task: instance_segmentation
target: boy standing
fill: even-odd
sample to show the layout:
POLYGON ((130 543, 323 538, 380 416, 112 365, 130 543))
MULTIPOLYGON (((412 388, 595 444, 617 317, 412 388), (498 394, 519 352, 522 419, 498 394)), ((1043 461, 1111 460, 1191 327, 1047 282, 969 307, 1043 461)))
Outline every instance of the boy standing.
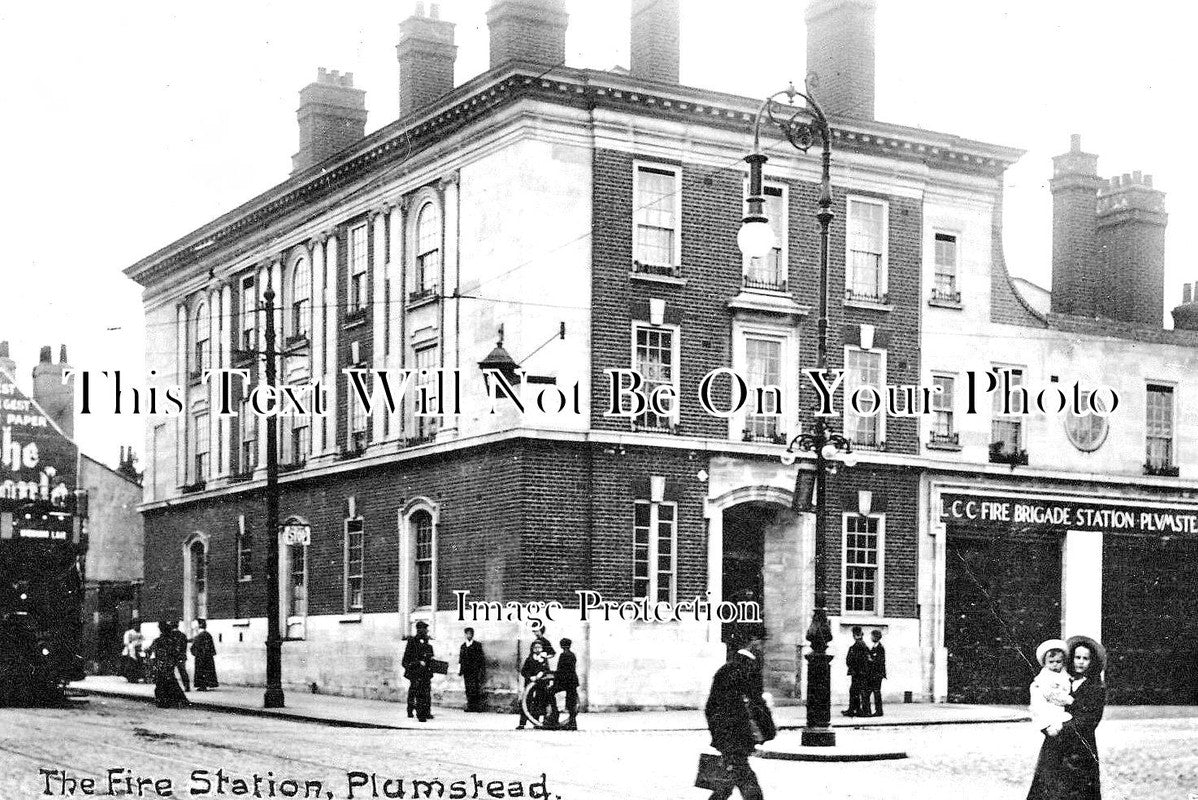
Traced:
POLYGON ((869 716, 870 707, 869 698, 872 694, 873 702, 873 711, 872 716, 883 717, 883 711, 881 689, 882 682, 887 677, 886 670, 886 653, 881 641, 883 635, 881 630, 875 628, 871 633, 872 646, 868 668, 868 682, 866 695, 862 703, 862 715, 869 716))
POLYGON ((579 681, 577 673, 577 662, 576 655, 571 651, 572 641, 568 638, 561 638, 560 643, 562 651, 558 659, 554 680, 555 690, 565 692, 565 705, 569 718, 568 722, 562 726, 562 730, 577 730, 576 724, 578 705, 578 691, 579 681))

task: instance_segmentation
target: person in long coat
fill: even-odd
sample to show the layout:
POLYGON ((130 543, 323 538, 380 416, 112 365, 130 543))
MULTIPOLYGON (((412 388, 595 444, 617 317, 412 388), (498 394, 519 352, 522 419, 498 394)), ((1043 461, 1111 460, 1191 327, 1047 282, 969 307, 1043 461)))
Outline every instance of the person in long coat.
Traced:
POLYGON ((1028 800, 1101 800, 1100 775, 1096 729, 1102 718, 1106 702, 1106 687, 1102 680, 1105 652, 1101 645, 1089 637, 1075 636, 1068 639, 1068 666, 1072 679, 1072 704, 1068 707, 1072 718, 1057 727, 1051 727, 1045 731, 1028 800))
POLYGON ((170 622, 159 622, 159 635, 145 651, 153 658, 153 672, 155 683, 154 693, 157 706, 161 708, 174 708, 186 706, 188 701, 176 678, 177 664, 180 657, 176 638, 171 634, 172 628, 170 622))
POLYGON ((465 711, 470 712, 483 712, 483 693, 482 688, 485 681, 486 660, 482 645, 474 639, 474 629, 468 626, 464 631, 465 640, 460 647, 459 658, 459 673, 463 679, 467 703, 465 711))
POLYGON ((554 692, 560 691, 565 693, 565 708, 569 716, 569 721, 562 726, 562 730, 577 730, 578 688, 580 684, 577 672, 577 656, 572 650, 572 641, 568 638, 562 638, 559 643, 562 649, 555 669, 554 686, 554 692))
POLYGON ((762 695, 762 643, 759 637, 740 642, 744 645, 730 656, 728 660, 715 674, 705 710, 708 727, 712 737, 711 746, 721 753, 728 782, 712 791, 711 800, 725 800, 730 797, 734 788, 739 788, 744 800, 762 800, 763 794, 756 776, 747 759, 759 743, 754 728, 761 709, 768 715, 762 695))
POLYGON ((217 677, 214 658, 216 653, 216 649, 212 635, 206 629, 206 620, 200 619, 197 623, 199 631, 192 641, 191 650, 195 660, 194 673, 194 686, 199 691, 205 691, 209 689, 218 687, 217 677))
POLYGON ((416 634, 407 640, 401 662, 404 669, 404 675, 409 681, 408 710, 411 717, 413 710, 419 722, 424 722, 433 717, 431 713, 431 687, 432 671, 430 663, 435 655, 428 636, 428 624, 422 620, 416 623, 416 634))
POLYGON ((177 658, 176 667, 184 692, 192 690, 187 667, 187 655, 189 640, 187 634, 178 629, 179 621, 170 621, 168 628, 167 635, 172 638, 177 658))

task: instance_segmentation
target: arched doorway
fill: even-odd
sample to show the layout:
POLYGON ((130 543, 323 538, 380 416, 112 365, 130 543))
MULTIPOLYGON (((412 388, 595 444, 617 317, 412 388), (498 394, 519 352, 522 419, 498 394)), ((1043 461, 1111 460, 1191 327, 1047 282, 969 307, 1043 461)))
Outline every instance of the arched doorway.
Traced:
POLYGON ((800 657, 805 613, 809 614, 809 598, 804 597, 804 587, 810 587, 808 576, 809 546, 805 546, 801 517, 771 495, 759 498, 750 498, 724 508, 722 515, 722 562, 721 599, 735 602, 752 600, 760 606, 762 622, 722 625, 721 638, 728 643, 738 627, 766 632, 764 675, 766 687, 778 698, 796 697, 801 663, 800 657))

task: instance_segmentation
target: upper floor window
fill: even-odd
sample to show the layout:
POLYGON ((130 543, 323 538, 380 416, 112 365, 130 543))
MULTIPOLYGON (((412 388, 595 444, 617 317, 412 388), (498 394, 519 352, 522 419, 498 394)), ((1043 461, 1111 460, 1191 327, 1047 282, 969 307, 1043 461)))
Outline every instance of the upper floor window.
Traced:
POLYGON ((415 291, 421 294, 436 287, 441 265, 441 244, 442 234, 441 215, 435 202, 426 202, 421 208, 417 218, 416 232, 415 291))
POLYGON ((1151 473, 1162 474, 1173 472, 1174 462, 1173 442, 1174 438, 1174 394, 1172 386, 1148 384, 1146 399, 1146 470, 1151 473))
POLYGON ((785 262, 787 222, 787 204, 784 189, 779 186, 765 185, 763 189, 764 199, 763 209, 775 238, 775 245, 766 257, 751 257, 746 260, 745 273, 745 287, 750 288, 785 291, 787 287, 787 271, 785 262))
POLYGON ((680 175, 678 169, 665 166, 636 165, 635 171, 634 198, 634 261, 643 270, 647 267, 668 268, 668 273, 672 275, 679 264, 679 221, 681 214, 680 175))
POLYGON ((239 473, 250 473, 256 468, 258 461, 257 430, 258 418, 251 406, 248 393, 246 393, 241 401, 238 419, 240 427, 241 441, 239 460, 239 473))
POLYGON ((930 440, 932 444, 959 444, 959 435, 955 427, 954 411, 955 393, 955 377, 948 375, 933 375, 933 393, 931 398, 932 423, 930 440))
POLYGON ((942 233, 936 233, 934 239, 934 269, 932 299, 951 302, 959 302, 961 297, 960 293, 957 287, 958 259, 957 240, 956 236, 942 233))
POLYGON ((747 413, 745 421, 745 438, 749 440, 775 441, 780 435, 780 390, 783 380, 782 372, 783 340, 778 338, 747 335, 745 339, 745 362, 747 370, 746 380, 750 390, 749 407, 757 410, 757 390, 761 390, 760 413, 747 413))
POLYGON ((990 461, 996 463, 1027 464, 1027 455, 1023 439, 1023 412, 1025 407, 1024 372, 1022 368, 996 367, 998 386, 993 395, 993 411, 990 461))
POLYGON ((240 346, 241 350, 250 351, 256 349, 256 326, 257 298, 255 284, 255 278, 251 275, 243 278, 241 284, 241 325, 240 346))
POLYGON ((344 602, 346 611, 360 611, 363 607, 364 526, 364 520, 360 517, 345 520, 344 549, 345 573, 344 578, 345 593, 344 602))
POLYGON ((633 567, 633 598, 643 597, 655 601, 673 602, 675 591, 677 532, 677 505, 671 502, 636 501, 634 510, 633 567))
POLYGON ((211 368, 211 356, 208 308, 206 303, 200 302, 197 306, 193 319, 193 353, 192 374, 199 376, 205 370, 211 368))
POLYGON ((290 417, 290 433, 288 445, 288 449, 291 465, 301 465, 306 459, 311 449, 311 440, 309 423, 310 417, 298 414, 290 417))
POLYGON ((291 314, 292 328, 291 335, 296 338, 309 336, 311 324, 311 272, 306 258, 300 258, 294 265, 292 275, 291 300, 291 314))
POLYGON ((193 414, 193 483, 199 483, 205 481, 208 476, 208 465, 210 450, 209 416, 207 412, 193 414))
POLYGON ((867 350, 846 347, 845 362, 844 395, 846 404, 844 415, 845 434, 855 446, 866 448, 884 448, 884 417, 879 402, 885 391, 883 352, 875 349, 867 350), (857 413, 849 403, 856 390, 871 386, 879 394, 875 397, 866 392, 857 392, 861 413, 857 413))
POLYGON ((884 201, 850 198, 848 204, 847 241, 846 299, 860 300, 882 303, 888 302, 887 291, 887 256, 886 251, 888 215, 888 207, 884 201))
POLYGON ((351 313, 365 309, 368 301, 367 275, 368 271, 368 259, 367 226, 363 224, 353 228, 350 233, 349 248, 349 304, 347 310, 351 313))
POLYGON ((633 369, 639 373, 643 380, 642 389, 646 397, 651 397, 655 389, 662 386, 672 386, 674 399, 664 404, 669 408, 658 408, 669 412, 662 415, 650 409, 634 419, 634 426, 639 429, 652 430, 670 430, 678 416, 677 402, 679 374, 677 328, 637 324, 634 328, 633 369))
POLYGON ((857 514, 844 514, 843 583, 843 609, 845 613, 863 613, 881 615, 882 582, 883 522, 881 516, 868 516, 857 514))
MULTIPOLYGON (((422 406, 434 415, 437 407, 437 392, 438 346, 434 343, 415 349, 414 354, 414 368, 416 372, 414 383, 417 410, 422 406)), ((414 420, 415 435, 419 438, 433 435, 437 429, 438 417, 415 415, 414 420)))

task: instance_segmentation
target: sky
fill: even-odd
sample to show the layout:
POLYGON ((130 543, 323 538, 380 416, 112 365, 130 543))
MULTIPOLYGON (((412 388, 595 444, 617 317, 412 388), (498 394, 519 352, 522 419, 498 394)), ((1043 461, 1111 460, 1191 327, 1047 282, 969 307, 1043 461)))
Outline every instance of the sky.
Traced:
MULTIPOLYGON (((397 25, 415 6, 410 0, 319 2, 304 0, 212 0, 193 2, 65 0, 54 3, 0 3, 0 151, 6 155, 0 209, 6 230, 0 280, 0 340, 9 340, 25 388, 41 345, 67 344, 73 367, 92 370, 120 370, 127 381, 142 382, 144 343, 139 287, 122 275, 123 268, 287 178, 297 146, 297 95, 321 67, 353 72, 356 88, 366 89, 367 133, 397 118, 397 25)), ((1079 133, 1105 177, 1141 169, 1167 194, 1166 308, 1179 303, 1182 281, 1198 281, 1198 260, 1183 250, 1198 219, 1198 171, 1189 128, 1198 4, 1148 0, 1132 4, 1107 0, 878 0, 876 119, 1027 150, 1006 176, 1004 243, 1010 272, 1048 287, 1051 273, 1051 157, 1068 150, 1070 133, 1079 133)), ((760 99, 805 75, 805 32, 802 0, 682 0, 681 83, 760 99)), ((628 0, 568 0, 567 65, 603 69, 628 64, 628 0)), ((486 12, 490 0, 444 0, 441 15, 457 24, 457 84, 487 69, 486 12)), ((77 416, 76 439, 91 457, 115 465, 122 444, 143 450, 142 417, 77 416)))

